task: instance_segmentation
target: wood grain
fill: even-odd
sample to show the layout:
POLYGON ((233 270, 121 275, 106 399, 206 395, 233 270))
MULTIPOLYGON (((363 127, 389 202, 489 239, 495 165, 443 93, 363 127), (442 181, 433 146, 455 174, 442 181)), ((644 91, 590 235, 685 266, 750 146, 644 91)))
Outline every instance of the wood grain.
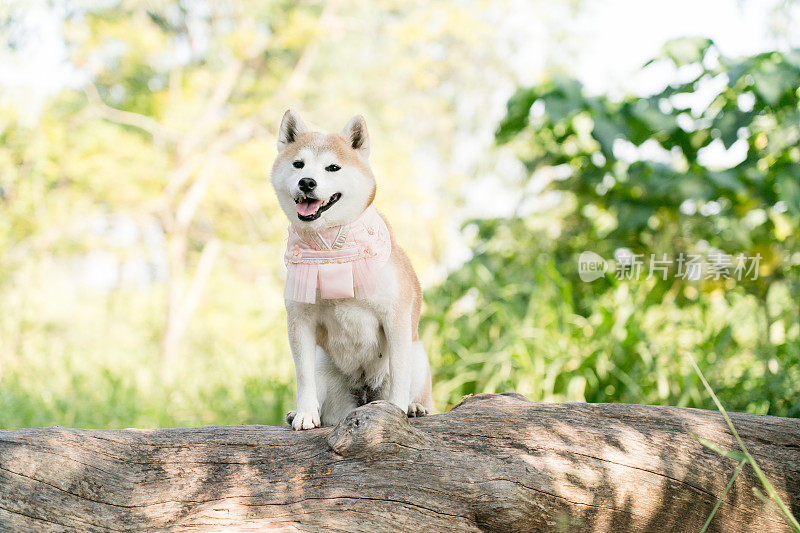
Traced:
MULTIPOLYGON (((0 530, 7 531, 221 531, 301 530, 306 531, 659 531, 699 531, 737 465, 700 445, 692 434, 736 450, 732 437, 719 413, 692 409, 618 404, 541 404, 512 393, 471 396, 447 413, 409 421, 397 407, 378 401, 355 410, 336 427, 295 432, 287 427, 235 426, 145 430, 92 430, 60 428, 0 430, 0 530)), ((755 458, 795 514, 800 516, 800 420, 732 413, 732 420, 755 458)), ((789 531, 779 515, 752 493, 760 484, 750 468, 745 467, 711 523, 710 531, 789 531)))

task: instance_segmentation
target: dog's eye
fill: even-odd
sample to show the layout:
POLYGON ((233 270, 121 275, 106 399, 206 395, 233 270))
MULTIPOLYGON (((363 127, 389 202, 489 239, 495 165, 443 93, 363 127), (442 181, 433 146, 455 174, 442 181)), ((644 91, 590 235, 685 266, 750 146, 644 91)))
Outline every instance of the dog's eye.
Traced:
POLYGON ((301 160, 297 160, 293 162, 294 169, 295 168, 296 168, 300 169, 304 167, 304 162, 301 160))
POLYGON ((335 172, 339 170, 340 170, 341 167, 335 164, 328 165, 330 166, 325 167, 325 170, 329 172, 335 172))

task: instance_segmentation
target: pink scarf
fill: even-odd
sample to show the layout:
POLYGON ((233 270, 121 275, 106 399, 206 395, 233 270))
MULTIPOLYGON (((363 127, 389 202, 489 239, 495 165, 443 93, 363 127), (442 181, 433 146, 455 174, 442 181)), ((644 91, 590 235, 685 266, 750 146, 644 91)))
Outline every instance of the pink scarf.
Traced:
POLYGON ((365 298, 378 287, 378 275, 387 262, 391 253, 391 241, 388 227, 371 204, 357 219, 347 225, 331 227, 318 232, 309 232, 290 224, 285 260, 288 271, 285 295, 285 299, 315 304, 317 288, 322 299, 349 298, 365 298))

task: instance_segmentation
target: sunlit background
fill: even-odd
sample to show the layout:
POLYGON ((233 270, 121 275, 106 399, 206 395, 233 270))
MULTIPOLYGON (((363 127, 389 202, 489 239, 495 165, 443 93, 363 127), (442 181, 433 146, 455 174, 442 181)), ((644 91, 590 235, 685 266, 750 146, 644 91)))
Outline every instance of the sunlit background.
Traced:
POLYGON ((379 184, 376 204, 389 218, 422 279, 426 299, 421 329, 433 365, 436 408, 443 411, 469 393, 515 390, 537 401, 610 401, 712 407, 688 358, 694 358, 728 407, 751 412, 800 417, 800 51, 800 2, 786 0, 641 2, 637 0, 370 2, 0 0, 0 426, 142 427, 279 422, 294 402, 294 373, 285 335, 282 256, 287 224, 268 184, 277 124, 289 106, 320 129, 337 132, 354 113, 365 114, 372 141, 371 162, 379 184), (618 277, 618 261, 597 281, 581 281, 577 256, 587 249, 610 261, 621 252, 673 258, 666 276, 618 277), (680 277, 679 254, 695 254, 711 265, 719 255, 761 257, 753 277, 680 277))

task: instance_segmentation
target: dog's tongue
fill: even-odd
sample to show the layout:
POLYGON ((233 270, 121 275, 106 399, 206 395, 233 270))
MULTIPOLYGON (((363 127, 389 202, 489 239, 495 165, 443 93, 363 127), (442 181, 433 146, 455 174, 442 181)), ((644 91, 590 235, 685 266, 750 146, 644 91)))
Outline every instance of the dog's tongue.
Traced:
POLYGON ((306 199, 296 204, 297 211, 299 215, 306 216, 314 215, 323 201, 316 199, 306 199))

